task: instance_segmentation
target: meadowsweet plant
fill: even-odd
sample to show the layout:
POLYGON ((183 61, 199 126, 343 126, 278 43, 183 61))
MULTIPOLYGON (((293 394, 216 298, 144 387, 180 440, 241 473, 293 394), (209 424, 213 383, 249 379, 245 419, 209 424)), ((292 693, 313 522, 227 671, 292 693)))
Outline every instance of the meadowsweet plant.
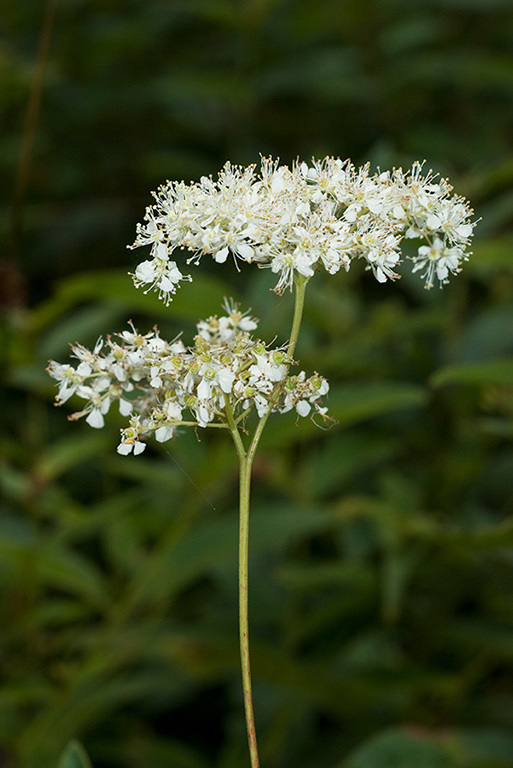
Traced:
POLYGON ((248 529, 252 462, 269 414, 295 409, 298 416, 324 421, 330 419, 324 400, 330 385, 320 374, 299 371, 294 355, 300 329, 307 284, 317 271, 349 270, 353 261, 361 258, 380 283, 397 278, 403 239, 416 241, 409 258, 414 272, 420 272, 427 288, 444 284, 461 269, 474 228, 468 203, 453 193, 448 182, 424 171, 418 162, 407 173, 400 169, 372 174, 368 165, 358 168, 349 162, 329 157, 319 162, 297 163, 290 168, 263 158, 258 174, 255 167, 239 168, 227 163, 216 180, 203 177, 199 183, 167 182, 155 194, 155 203, 148 208, 132 248, 150 247, 149 256, 137 265, 132 276, 136 287, 154 291, 168 305, 181 282, 192 278, 182 272, 184 264, 196 264, 207 254, 220 264, 229 258, 270 269, 277 277, 276 294, 290 288, 296 294, 289 341, 277 348, 256 337, 257 320, 225 298, 222 315, 200 320, 192 346, 186 346, 181 337, 166 342, 156 328, 144 334, 133 328, 99 340, 92 351, 78 344, 72 346, 76 366, 51 361, 47 371, 59 383, 58 405, 75 395, 84 401, 84 407, 69 418, 84 417, 91 427, 101 428, 111 405, 117 401, 120 413, 128 419, 117 448, 119 454, 141 453, 152 436, 161 443, 170 440, 184 427, 227 429, 231 434, 240 463, 239 596, 240 647, 247 731, 252 768, 259 766, 251 689, 248 635, 248 529))

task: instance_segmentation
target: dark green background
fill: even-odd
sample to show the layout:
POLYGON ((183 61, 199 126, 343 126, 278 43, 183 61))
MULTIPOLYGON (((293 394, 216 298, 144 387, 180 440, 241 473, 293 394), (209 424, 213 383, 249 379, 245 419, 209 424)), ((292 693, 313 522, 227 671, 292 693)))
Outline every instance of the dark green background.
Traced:
POLYGON ((114 414, 102 432, 65 421, 68 410, 51 407, 55 389, 43 371, 49 358, 66 361, 69 341, 93 344, 99 334, 123 329, 131 317, 144 332, 157 323, 170 337, 182 328, 190 341, 197 318, 219 311, 223 296, 234 296, 261 318, 261 337, 286 341, 290 325, 291 296, 275 297, 269 273, 205 261, 169 308, 134 289, 127 274, 144 255, 126 250, 155 188, 168 178, 192 180, 217 171, 226 160, 247 165, 270 153, 285 163, 328 154, 387 168, 423 160, 471 200, 479 221, 472 259, 446 289, 426 292, 405 263, 400 283, 381 285, 355 265, 349 274, 315 276, 309 287, 304 327, 297 353, 305 370, 317 370, 331 381, 330 411, 340 424, 327 432, 290 414, 270 420, 255 467, 250 570, 251 636, 256 716, 263 768, 513 768, 513 13, 510 0, 240 0, 60 0, 56 6, 27 183, 18 186, 26 110, 37 73, 38 38, 52 3, 3 0, 0 17, 1 210, 2 382, 2 513, 0 520, 0 768, 52 768, 70 737, 83 741, 96 768, 238 768, 247 765, 237 644, 236 544, 237 464, 227 435, 187 433, 136 458, 115 455, 121 419, 114 414))

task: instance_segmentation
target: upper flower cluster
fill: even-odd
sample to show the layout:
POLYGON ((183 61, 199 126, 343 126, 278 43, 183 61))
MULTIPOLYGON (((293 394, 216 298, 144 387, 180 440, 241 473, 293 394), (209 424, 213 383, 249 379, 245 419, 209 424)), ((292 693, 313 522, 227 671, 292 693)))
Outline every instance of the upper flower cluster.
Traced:
POLYGON ((217 181, 204 177, 198 183, 168 182, 155 193, 156 203, 147 209, 144 224, 139 225, 134 246, 151 245, 151 258, 138 265, 133 276, 136 285, 156 289, 167 303, 181 280, 191 278, 183 275, 172 255, 177 248, 192 252, 188 262, 195 262, 208 253, 218 262, 224 262, 230 253, 234 258, 269 268, 278 275, 277 293, 291 286, 296 275, 310 277, 322 266, 331 274, 343 267, 348 270, 353 259, 363 257, 379 282, 398 277, 395 270, 400 261, 400 246, 403 238, 413 238, 421 241, 413 258, 415 272, 421 268, 428 288, 433 287, 435 276, 442 285, 447 282, 449 274, 458 272, 462 261, 468 258, 466 251, 475 225, 469 220, 472 212, 464 198, 451 196, 452 188, 445 180, 435 178, 431 172, 422 177, 422 165, 416 162, 408 173, 400 169, 371 175, 368 164, 358 169, 350 162, 328 157, 319 162, 294 164, 291 168, 263 158, 258 176, 254 166, 239 168, 227 163, 219 174, 217 181))
POLYGON ((314 412, 324 416, 327 409, 320 406, 320 398, 329 391, 328 383, 317 374, 308 378, 304 372, 291 376, 287 372, 293 362, 282 348, 270 349, 249 333, 257 328, 256 321, 238 310, 237 306, 226 302, 226 316, 212 317, 198 323, 193 347, 186 347, 179 338, 169 343, 161 338, 157 330, 141 336, 134 327, 114 338, 108 337, 104 345, 101 339, 91 351, 80 345, 72 346, 73 354, 80 361, 76 367, 51 361, 48 370, 51 376, 59 382, 58 404, 62 404, 74 394, 86 401, 85 408, 69 417, 75 419, 85 416, 88 423, 97 429, 104 425, 104 417, 113 402, 118 401, 121 414, 130 417, 130 426, 123 431, 123 439, 118 448, 119 453, 141 452, 145 445, 140 439, 141 434, 153 432, 159 442, 170 440, 179 424, 204 427, 211 425, 234 427, 254 408, 260 417, 271 411, 285 412, 294 408, 301 417, 314 412))

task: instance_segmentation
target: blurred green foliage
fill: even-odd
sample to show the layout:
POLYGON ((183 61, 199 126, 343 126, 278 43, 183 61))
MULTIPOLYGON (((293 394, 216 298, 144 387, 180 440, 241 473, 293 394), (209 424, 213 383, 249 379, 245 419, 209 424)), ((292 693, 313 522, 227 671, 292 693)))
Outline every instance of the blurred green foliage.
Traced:
POLYGON ((197 318, 218 311, 223 295, 236 297, 260 317, 263 338, 285 340, 290 321, 291 296, 275 297, 269 274, 205 263, 168 309, 134 289, 127 274, 136 261, 126 248, 154 188, 167 178, 194 179, 217 170, 226 159, 246 164, 269 152, 285 161, 330 153, 387 167, 424 159, 473 202, 480 221, 472 260, 446 290, 427 293, 409 276, 383 287, 359 271, 312 280, 298 353, 305 370, 317 370, 331 380, 330 411, 340 424, 327 432, 290 414, 270 420, 255 468, 250 561, 251 636, 257 728, 264 768, 509 768, 513 765, 513 87, 513 12, 509 0, 120 0, 59 0, 52 33, 20 234, 12 230, 12 199, 45 4, 3 1, 0 64, 2 234, 8 243, 1 268, 2 320, 2 438, 0 542, 0 765, 4 768, 48 768, 86 764, 85 754, 70 739, 82 740, 96 768, 230 768, 247 765, 237 644, 236 543, 237 463, 226 435, 187 433, 138 457, 118 457, 116 416, 101 433, 65 420, 65 409, 52 409, 54 389, 43 370, 49 357, 65 361, 70 340, 91 345, 101 333, 123 329, 129 317, 146 330, 156 322, 170 337, 183 328, 189 340, 197 318))
POLYGON ((57 768, 91 768, 91 764, 87 754, 81 744, 73 740, 67 744, 59 760, 57 768))

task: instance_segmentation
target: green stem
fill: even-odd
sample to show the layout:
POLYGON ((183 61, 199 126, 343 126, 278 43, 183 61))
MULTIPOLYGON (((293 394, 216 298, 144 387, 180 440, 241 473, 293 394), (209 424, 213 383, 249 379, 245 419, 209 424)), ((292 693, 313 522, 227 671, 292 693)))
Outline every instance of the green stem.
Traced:
POLYGON ((228 394, 224 394, 225 409, 225 413, 227 421, 227 425, 231 433, 236 449, 240 464, 241 466, 246 457, 246 453, 243 442, 234 417, 233 408, 228 394))
POLYGON ((259 768, 259 763, 253 705, 249 650, 249 616, 248 591, 249 517, 252 461, 254 456, 254 450, 251 454, 246 452, 233 412, 233 408, 228 395, 225 395, 225 413, 239 459, 239 595, 239 641, 246 725, 251 764, 251 768, 259 768))
POLYGON ((305 292, 309 278, 302 275, 297 275, 294 282, 296 287, 294 313, 290 338, 287 350, 288 354, 293 357, 298 338, 303 315, 305 292))
MULTIPOLYGON (((228 396, 225 396, 225 411, 228 427, 231 432, 239 458, 240 471, 239 496, 239 637, 246 726, 250 754, 251 768, 259 768, 259 762, 253 705, 249 649, 248 567, 250 498, 252 465, 260 438, 273 406, 273 399, 269 404, 268 410, 259 420, 247 452, 237 425, 239 420, 235 420, 231 403, 228 396)), ((299 275, 295 281, 296 288, 294 314, 290 339, 287 348, 288 355, 293 356, 299 333, 303 312, 305 291, 308 278, 299 275)))
MULTIPOLYGON (((287 348, 287 352, 290 357, 293 357, 299 334, 303 314, 306 286, 309 278, 299 275, 295 279, 296 288, 294 312, 290 339, 287 348)), ((268 418, 269 418, 274 403, 278 397, 281 389, 278 385, 271 399, 268 410, 260 420, 255 431, 248 453, 248 458, 252 463, 258 443, 268 418)))
POLYGON ((249 533, 249 515, 252 456, 247 455, 240 463, 240 482, 239 551, 239 635, 245 714, 247 732, 251 764, 251 768, 259 768, 259 762, 253 706, 249 650, 249 620, 248 597, 248 555, 249 533))

